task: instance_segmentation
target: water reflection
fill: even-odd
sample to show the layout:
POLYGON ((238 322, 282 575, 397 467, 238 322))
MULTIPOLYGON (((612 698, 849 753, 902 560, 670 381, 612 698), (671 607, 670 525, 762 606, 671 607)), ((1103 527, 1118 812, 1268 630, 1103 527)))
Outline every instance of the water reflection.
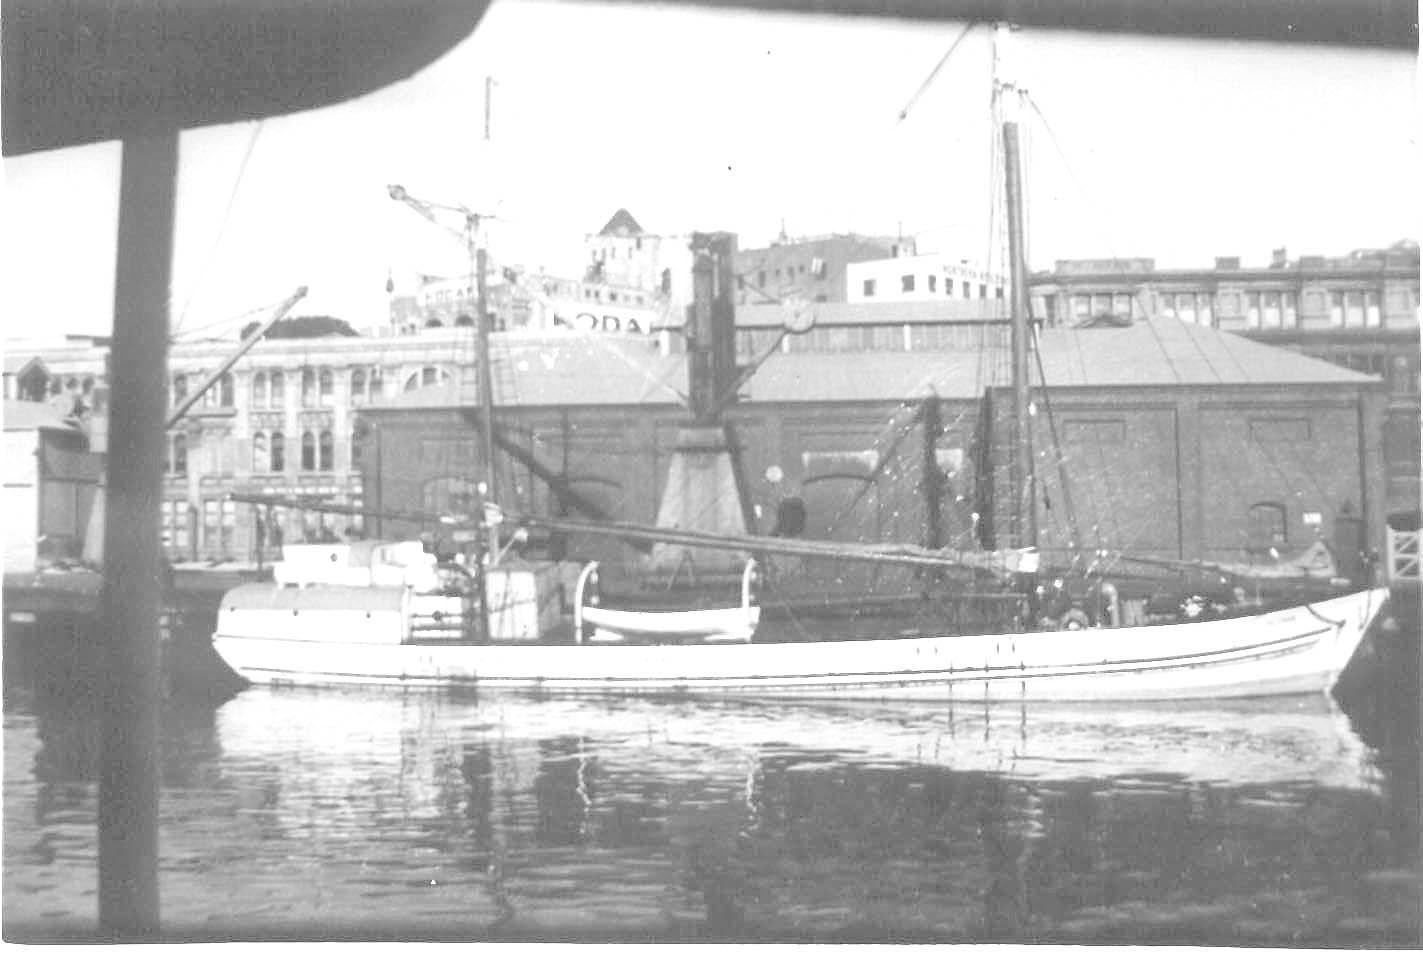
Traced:
MULTIPOLYGON (((1418 820, 1396 814, 1395 777, 1323 697, 1208 707, 942 709, 898 706, 834 707, 474 698, 425 693, 253 689, 214 708, 172 708, 164 721, 161 890, 165 926, 176 936, 464 939, 1108 941, 1247 943, 1418 943, 1418 820)), ((8 936, 90 934, 94 911, 94 721, 81 713, 19 703, 6 715, 5 914, 8 936)))

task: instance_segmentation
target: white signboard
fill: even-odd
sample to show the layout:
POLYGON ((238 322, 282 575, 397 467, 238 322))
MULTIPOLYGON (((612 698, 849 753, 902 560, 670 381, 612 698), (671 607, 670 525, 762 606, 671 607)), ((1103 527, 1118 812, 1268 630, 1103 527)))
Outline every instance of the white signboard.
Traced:
POLYGON ((651 334, 659 314, 656 310, 623 307, 616 304, 593 303, 571 300, 553 300, 545 305, 546 323, 555 328, 565 328, 585 332, 596 332, 641 335, 651 334))

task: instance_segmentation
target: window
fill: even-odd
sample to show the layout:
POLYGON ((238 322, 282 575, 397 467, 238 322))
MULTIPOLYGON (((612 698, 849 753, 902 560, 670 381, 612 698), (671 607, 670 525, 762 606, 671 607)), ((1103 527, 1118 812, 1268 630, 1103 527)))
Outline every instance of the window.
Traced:
POLYGON ((427 366, 422 369, 421 378, 422 385, 426 386, 436 384, 439 380, 439 370, 431 366, 427 366))
POLYGON ((310 431, 303 431, 301 438, 301 447, 300 470, 305 471, 316 471, 316 440, 314 434, 310 431))
POLYGON ((332 431, 327 430, 320 433, 318 447, 319 457, 318 466, 320 471, 327 472, 334 470, 334 443, 332 431))
POLYGON ((967 281, 962 281, 962 297, 966 299, 971 298, 971 284, 967 281))
POLYGON ((364 370, 359 368, 352 371, 350 381, 350 400, 352 405, 359 404, 365 400, 366 378, 366 374, 364 370))
POLYGON ((863 295, 866 297, 873 297, 876 292, 876 281, 873 279, 865 279, 863 282, 863 295))
POLYGON ((979 299, 986 299, 988 296, 987 288, 987 284, 982 284, 982 282, 979 286, 979 299))
POLYGON ((1364 296, 1364 306, 1365 310, 1364 323, 1368 328, 1378 328, 1381 322, 1380 297, 1378 291, 1365 291, 1364 296))
POLYGON ((937 276, 931 274, 927 277, 928 289, 929 292, 933 293, 937 291, 937 276))
POLYGON ((251 407, 256 408, 265 408, 267 404, 268 382, 266 373, 259 371, 253 375, 251 383, 251 407))
POLYGON ((814 278, 821 279, 826 278, 827 272, 827 268, 825 260, 819 257, 813 257, 811 261, 811 272, 814 278))
POLYGON ((321 405, 328 406, 332 404, 334 393, 334 378, 331 370, 326 368, 320 370, 318 378, 319 384, 319 400, 321 405))
POLYGON ((225 373, 219 378, 218 389, 218 403, 220 407, 231 408, 234 404, 234 383, 231 373, 225 373))
POLYGON ((1364 326, 1364 297, 1362 292, 1356 290, 1345 292, 1345 326, 1351 328, 1357 328, 1364 326))
POLYGON ((280 371, 273 371, 270 377, 270 406, 274 408, 283 408, 285 400, 284 388, 285 382, 284 373, 280 371))
POLYGON ((1261 328, 1261 305, 1262 297, 1260 292, 1251 292, 1246 294, 1246 323, 1248 328, 1261 328))
POLYGON ((1330 293, 1330 317, 1331 325, 1335 327, 1342 327, 1344 324, 1344 297, 1342 292, 1336 291, 1330 293))
POLYGON ((285 469, 285 438, 283 433, 279 431, 274 431, 271 436, 270 451, 270 471, 274 473, 282 473, 285 469))
POLYGON ((901 286, 902 292, 913 292, 915 289, 915 276, 911 274, 901 276, 901 286))
POLYGON ((371 398, 378 399, 383 396, 383 383, 381 370, 378 368, 373 368, 370 372, 368 384, 368 393, 371 398))
POLYGON ((251 469, 254 473, 266 471, 270 464, 269 450, 265 433, 259 431, 254 434, 252 440, 252 462, 251 469))
POLYGON ((1261 328, 1276 329, 1281 327, 1281 297, 1279 292, 1266 292, 1261 295, 1262 304, 1261 321, 1261 328))
POLYGON ((188 393, 188 385, 187 376, 183 374, 174 376, 172 384, 173 401, 172 404, 176 406, 180 402, 185 399, 188 393))
POLYGON ((173 475, 182 476, 187 475, 187 449, 186 434, 180 433, 173 436, 171 442, 171 471, 173 475))
POLYGON ((1090 297, 1083 295, 1072 295, 1070 301, 1071 301, 1072 313, 1074 320, 1084 320, 1090 317, 1090 297))
POLYGON ((1287 328, 1293 328, 1297 326, 1298 304, 1298 294, 1292 291, 1288 291, 1281 294, 1282 306, 1282 327, 1287 328))
POLYGON ((316 374, 314 369, 306 368, 301 371, 301 403, 303 407, 310 407, 316 405, 316 374))
POLYGON ((1250 506, 1247 513, 1247 550, 1252 556, 1263 557, 1273 552, 1278 553, 1279 549, 1287 544, 1287 533, 1286 510, 1283 504, 1271 502, 1260 502, 1250 506))
POLYGON ((757 271, 757 286, 761 288, 765 288, 767 275, 765 269, 757 271))
POLYGON ((203 519, 203 547, 210 552, 218 548, 220 539, 221 503, 218 499, 204 499, 202 511, 203 519))

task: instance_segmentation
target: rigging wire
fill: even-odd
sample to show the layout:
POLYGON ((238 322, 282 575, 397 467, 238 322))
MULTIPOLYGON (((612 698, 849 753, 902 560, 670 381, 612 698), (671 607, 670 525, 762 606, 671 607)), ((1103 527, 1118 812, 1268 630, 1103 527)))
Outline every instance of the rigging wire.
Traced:
POLYGON ((897 122, 903 122, 907 117, 909 112, 932 83, 935 78, 961 43, 979 22, 977 21, 970 21, 953 41, 945 53, 899 113, 897 122))
POLYGON ((252 124, 252 130, 237 173, 232 185, 217 233, 208 249, 206 256, 181 310, 174 331, 181 331, 189 309, 205 281, 217 251, 225 235, 240 188, 259 137, 264 126, 264 120, 258 119, 252 124))

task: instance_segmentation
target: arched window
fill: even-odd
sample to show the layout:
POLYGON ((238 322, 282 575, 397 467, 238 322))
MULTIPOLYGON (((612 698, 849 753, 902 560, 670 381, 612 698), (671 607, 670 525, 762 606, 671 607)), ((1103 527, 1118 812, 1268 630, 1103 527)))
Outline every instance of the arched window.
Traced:
POLYGON ((461 314, 456 317, 454 324, 457 327, 469 327, 474 325, 474 320, 469 314, 461 314))
POLYGON ((353 405, 364 402, 366 395, 366 374, 364 369, 358 368, 352 371, 350 381, 350 400, 353 405))
POLYGON ((372 369, 370 373, 368 387, 369 396, 373 399, 380 399, 383 395, 383 383, 381 370, 377 367, 372 369))
POLYGON ((187 397, 188 390, 187 375, 179 374, 173 377, 173 404, 175 405, 187 397))
POLYGON ((251 383, 251 404, 253 408, 265 408, 267 403, 268 378, 265 372, 258 371, 253 375, 251 383))
POLYGON ((327 472, 334 470, 334 441, 332 432, 324 429, 319 436, 319 460, 318 465, 320 471, 327 472))
POLYGON ((363 423, 359 422, 351 429, 350 440, 351 457, 350 464, 352 469, 357 471, 361 468, 364 451, 363 440, 368 427, 363 423))
POLYGON ((301 454, 300 467, 302 471, 314 471, 316 467, 316 443, 314 434, 310 431, 304 431, 301 438, 301 454))
POLYGON ((229 408, 234 405, 234 385, 231 373, 225 373, 219 378, 218 389, 219 397, 218 401, 220 407, 229 408))
POLYGON ((278 370, 272 372, 270 379, 270 405, 274 408, 279 408, 283 407, 285 400, 285 380, 284 373, 278 370))
POLYGON ((274 431, 271 436, 270 459, 271 466, 270 471, 274 473, 285 472, 285 438, 283 433, 279 431, 274 431))
POLYGON ((252 469, 253 473, 266 471, 270 464, 269 452, 266 435, 261 431, 254 433, 252 441, 252 469))
POLYGON ((438 369, 432 366, 423 367, 421 378, 423 387, 435 384, 441 379, 440 373, 438 369))
POLYGON ((305 407, 310 407, 316 405, 316 389, 317 381, 315 369, 306 368, 301 371, 301 404, 305 407))
POLYGON ((172 470, 174 475, 183 476, 187 474, 187 446, 185 434, 180 433, 172 437, 172 470))
POLYGON ((334 397, 334 379, 332 371, 326 368, 322 368, 319 373, 319 400, 321 405, 331 405, 334 397))

